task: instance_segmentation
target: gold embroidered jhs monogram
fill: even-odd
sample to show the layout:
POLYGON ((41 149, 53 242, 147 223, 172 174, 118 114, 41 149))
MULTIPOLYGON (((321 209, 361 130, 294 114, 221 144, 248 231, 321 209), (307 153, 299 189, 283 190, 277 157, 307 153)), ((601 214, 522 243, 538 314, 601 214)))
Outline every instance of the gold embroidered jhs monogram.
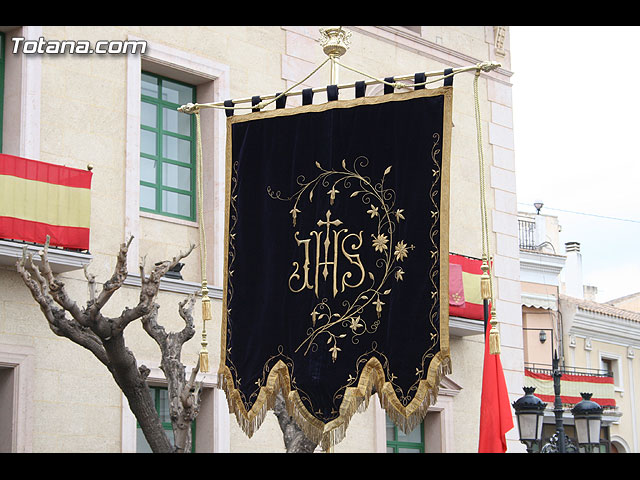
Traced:
POLYGON ((341 348, 337 345, 349 335, 356 344, 358 336, 375 333, 380 323, 384 305, 388 303, 387 297, 392 291, 392 277, 396 283, 403 281, 405 272, 399 264, 405 260, 414 246, 394 237, 397 225, 405 219, 404 209, 395 208, 395 191, 384 186, 385 179, 391 171, 391 165, 386 168, 379 182, 372 184, 370 177, 359 174, 358 167, 366 168, 369 162, 366 157, 360 156, 353 161, 353 169, 348 169, 343 159, 342 170, 325 169, 316 161, 316 166, 321 172, 309 182, 302 175, 297 178, 299 190, 287 197, 282 197, 280 191, 267 186, 267 192, 272 198, 293 203, 290 212, 293 226, 297 226, 298 216, 302 213, 304 198, 308 198, 309 203, 313 202, 314 192, 326 190, 331 207, 340 196, 346 200, 359 198, 362 216, 365 210, 373 229, 365 234, 363 230, 350 231, 340 218, 332 218, 330 207, 321 218, 316 221, 317 228, 305 235, 298 230, 292 235, 296 243, 298 260, 292 262, 293 269, 288 278, 289 290, 295 294, 313 291, 318 301, 310 313, 311 327, 296 350, 304 349, 304 355, 319 348, 316 342, 320 336, 326 336, 332 359, 335 363, 341 348), (324 294, 324 286, 328 286, 334 299, 349 289, 359 289, 349 298, 338 299, 339 306, 328 300, 324 294), (376 269, 366 270, 361 260, 360 252, 370 256, 376 256, 375 265, 376 269))
POLYGON ((359 253, 355 253, 362 245, 362 230, 358 233, 350 233, 347 228, 338 229, 343 223, 340 219, 331 220, 331 211, 327 210, 325 220, 319 219, 316 223, 320 229, 309 232, 309 238, 299 239, 300 232, 296 231, 294 237, 298 246, 303 246, 304 252, 304 262, 302 268, 302 281, 299 273, 300 265, 298 261, 293 261, 294 270, 288 281, 289 287, 292 292, 297 293, 307 289, 313 289, 317 298, 319 295, 319 275, 322 270, 322 276, 326 282, 329 275, 329 268, 333 269, 331 279, 333 296, 345 291, 345 288, 357 288, 364 282, 366 273, 361 261, 359 253), (348 282, 354 274, 351 270, 347 270, 339 277, 343 270, 342 266, 345 265, 345 258, 349 263, 347 267, 354 266, 355 278, 360 278, 354 285, 348 282), (311 255, 312 243, 315 243, 313 266, 313 284, 310 283, 310 269, 312 265, 311 255), (321 262, 321 246, 324 250, 324 256, 321 262), (352 243, 348 240, 352 239, 352 243))

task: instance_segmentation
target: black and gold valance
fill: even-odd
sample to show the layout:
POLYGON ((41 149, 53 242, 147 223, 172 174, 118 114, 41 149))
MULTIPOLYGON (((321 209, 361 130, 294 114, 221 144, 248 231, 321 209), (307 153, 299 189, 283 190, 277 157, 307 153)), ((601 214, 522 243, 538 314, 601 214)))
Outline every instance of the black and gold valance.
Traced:
POLYGON ((290 411, 309 438, 327 448, 342 440, 351 416, 376 392, 390 417, 406 432, 420 423, 437 394, 440 378, 450 370, 448 312, 449 161, 451 133, 452 86, 398 93, 231 116, 227 120, 227 213, 225 284, 220 375, 231 409, 248 436, 258 428, 280 389, 290 411))

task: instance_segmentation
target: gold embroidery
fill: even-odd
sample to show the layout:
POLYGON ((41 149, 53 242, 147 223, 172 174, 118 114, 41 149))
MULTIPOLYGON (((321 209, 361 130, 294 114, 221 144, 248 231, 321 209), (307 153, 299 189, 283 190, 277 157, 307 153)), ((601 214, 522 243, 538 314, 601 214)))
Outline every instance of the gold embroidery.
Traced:
POLYGON ((340 183, 346 192, 352 189, 352 184, 358 185, 347 198, 358 198, 369 209, 365 211, 376 223, 376 233, 371 235, 371 246, 375 252, 383 255, 375 263, 383 271, 377 276, 371 271, 367 272, 361 260, 359 251, 363 244, 363 230, 354 233, 343 227, 343 221, 337 218, 333 219, 331 210, 327 210, 324 217, 316 222, 319 229, 309 232, 309 238, 299 239, 300 232, 296 231, 294 235, 297 245, 303 247, 304 257, 301 273, 299 261, 292 262, 294 269, 288 280, 290 290, 295 294, 312 288, 319 299, 319 273, 327 282, 330 267, 333 297, 349 288, 361 288, 368 277, 371 284, 358 293, 353 303, 345 299, 342 303, 346 310, 339 312, 332 311, 326 299, 322 299, 311 311, 311 327, 307 332, 307 336, 295 351, 305 348, 304 354, 319 347, 315 341, 321 336, 326 336, 326 344, 334 362, 341 350, 337 343, 348 336, 344 329, 352 335, 352 342, 357 343, 357 336, 376 331, 386 302, 382 299, 391 293, 392 288, 383 288, 393 272, 396 281, 401 281, 405 272, 394 263, 403 261, 414 247, 403 240, 398 241, 392 251, 393 237, 397 223, 405 219, 402 208, 394 209, 395 191, 384 186, 385 177, 391 173, 391 166, 386 168, 380 181, 373 186, 370 179, 359 172, 357 168, 366 168, 370 162, 365 156, 355 158, 352 169, 347 168, 346 161, 342 160, 342 170, 328 170, 323 168, 319 162, 314 163, 321 172, 308 183, 302 175, 297 180, 301 188, 290 197, 282 197, 281 192, 267 187, 268 194, 275 199, 295 202, 290 211, 294 225, 302 211, 301 199, 306 198, 313 203, 315 189, 326 188, 332 206, 341 190, 337 188, 340 183), (355 284, 347 282, 355 275, 352 271, 345 271, 338 286, 340 259, 344 265, 344 259, 348 260, 348 265, 357 267, 355 284), (375 308, 375 320, 368 324, 362 316, 369 304, 375 308), (313 286, 310 282, 310 269, 314 269, 313 286), (315 243, 315 257, 311 259, 312 243, 315 243), (348 242, 353 237, 354 243, 348 242))

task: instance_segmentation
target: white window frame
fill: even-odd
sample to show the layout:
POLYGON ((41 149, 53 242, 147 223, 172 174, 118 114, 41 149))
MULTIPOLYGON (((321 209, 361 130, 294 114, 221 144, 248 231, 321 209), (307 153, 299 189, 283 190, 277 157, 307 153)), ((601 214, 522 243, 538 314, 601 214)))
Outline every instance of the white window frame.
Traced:
MULTIPOLYGON (((425 419, 424 426, 425 452, 436 449, 435 450, 441 453, 450 453, 455 452, 454 421, 454 400, 462 388, 447 377, 444 377, 441 382, 436 402, 428 408, 428 413, 435 413, 439 414, 437 418, 431 417, 425 419), (427 444, 430 439, 439 439, 439 445, 427 444)), ((386 414, 379 401, 374 402, 375 434, 375 453, 387 453, 386 425, 386 414)))
POLYGON ((13 390, 11 448, 12 453, 32 453, 33 435, 33 422, 34 408, 33 399, 35 384, 35 348, 31 346, 0 344, 0 367, 13 369, 13 390))
POLYGON ((614 390, 621 393, 624 392, 624 386, 621 355, 601 351, 599 354, 599 365, 602 370, 606 370, 604 367, 604 361, 611 361, 612 363, 614 377, 614 390))

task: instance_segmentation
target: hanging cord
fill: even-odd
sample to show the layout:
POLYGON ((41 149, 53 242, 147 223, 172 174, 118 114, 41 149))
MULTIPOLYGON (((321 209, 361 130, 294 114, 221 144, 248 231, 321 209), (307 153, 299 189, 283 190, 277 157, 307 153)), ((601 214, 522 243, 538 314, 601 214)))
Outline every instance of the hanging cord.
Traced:
POLYGON ((203 190, 203 176, 202 143, 200 117, 199 109, 195 110, 197 151, 196 155, 197 167, 197 187, 198 193, 197 203, 200 243, 201 276, 202 282, 202 316, 203 324, 201 350, 199 356, 200 365, 199 370, 204 373, 209 372, 209 359, 207 347, 208 345, 206 327, 206 322, 212 319, 211 306, 211 302, 208 293, 208 289, 206 273, 207 261, 206 236, 204 223, 203 204, 204 195, 203 190))
POLYGON ((403 88, 412 88, 424 86, 431 83, 435 83, 452 76, 459 72, 452 72, 448 74, 439 76, 433 79, 418 83, 405 83, 394 81, 395 82, 390 82, 385 79, 381 79, 370 75, 357 69, 353 68, 341 63, 337 60, 334 60, 336 64, 346 69, 358 74, 369 78, 376 83, 378 83, 400 89, 403 88))
POLYGON ((264 97, 266 98, 273 97, 265 101, 261 96, 261 101, 256 104, 252 104, 246 107, 241 107, 237 105, 240 103, 244 103, 252 100, 231 100, 232 106, 227 106, 220 103, 208 103, 198 104, 188 103, 178 108, 178 111, 185 113, 195 113, 201 108, 217 108, 226 110, 245 109, 256 111, 261 110, 270 104, 275 102, 284 96, 289 95, 292 90, 302 84, 312 76, 326 64, 327 62, 332 61, 332 57, 328 57, 304 78, 287 89, 282 92, 275 95, 269 95, 264 97))
POLYGON ((492 274, 490 265, 491 259, 489 237, 488 218, 486 199, 485 167, 482 142, 482 133, 478 87, 478 81, 480 74, 480 68, 475 73, 474 80, 474 97, 478 155, 479 161, 480 185, 480 205, 482 228, 482 259, 481 292, 483 300, 489 300, 491 304, 491 315, 490 324, 491 326, 489 338, 490 345, 490 354, 500 354, 500 340, 499 331, 497 327, 497 321, 493 288, 492 274))
MULTIPOLYGON (((292 90, 303 83, 314 74, 324 66, 327 62, 332 61, 332 57, 328 57, 309 74, 303 79, 290 87, 283 92, 276 95, 275 97, 268 101, 262 101, 251 107, 257 109, 262 109, 272 103, 277 101, 280 98, 288 94, 292 90)), ((234 108, 232 107, 226 107, 229 108, 234 108)))

